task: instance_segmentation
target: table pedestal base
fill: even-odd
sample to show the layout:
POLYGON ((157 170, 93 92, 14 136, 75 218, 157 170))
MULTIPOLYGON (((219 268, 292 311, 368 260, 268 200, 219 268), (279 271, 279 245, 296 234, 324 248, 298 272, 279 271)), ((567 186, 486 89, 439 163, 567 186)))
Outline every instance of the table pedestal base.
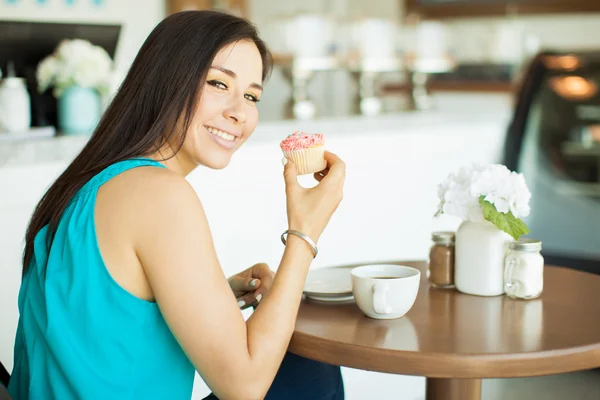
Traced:
POLYGON ((426 378, 426 400, 481 400, 481 379, 453 379, 431 378, 426 378))

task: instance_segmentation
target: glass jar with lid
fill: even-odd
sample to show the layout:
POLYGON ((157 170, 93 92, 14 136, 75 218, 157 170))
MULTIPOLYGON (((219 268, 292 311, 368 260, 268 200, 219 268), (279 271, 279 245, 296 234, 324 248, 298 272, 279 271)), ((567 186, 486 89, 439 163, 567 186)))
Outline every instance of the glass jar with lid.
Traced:
POLYGON ((541 253, 542 245, 541 241, 534 239, 523 239, 509 243, 509 249, 505 258, 504 287, 506 295, 513 298, 524 299, 533 299, 539 297, 543 290, 543 281, 544 259, 541 253))
POLYGON ((444 231, 442 232, 433 232, 431 237, 433 242, 429 256, 429 264, 427 272, 427 276, 430 283, 433 287, 440 288, 454 288, 454 267, 455 247, 454 243, 455 233, 444 231))

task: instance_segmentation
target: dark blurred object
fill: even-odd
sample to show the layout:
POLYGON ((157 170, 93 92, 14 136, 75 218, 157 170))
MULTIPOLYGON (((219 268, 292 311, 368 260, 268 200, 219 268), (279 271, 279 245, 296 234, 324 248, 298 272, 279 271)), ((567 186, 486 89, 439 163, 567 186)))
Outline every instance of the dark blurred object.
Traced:
POLYGON ((545 80, 548 69, 544 61, 546 57, 551 57, 555 53, 545 52, 537 55, 530 63, 523 77, 517 92, 516 106, 508 129, 504 151, 504 164, 511 170, 517 170, 518 161, 521 151, 522 141, 531 105, 535 98, 538 94, 545 80))
POLYGON ((0 384, 0 400, 10 400, 12 399, 6 389, 0 384))
POLYGON ((0 386, 4 385, 4 387, 8 387, 8 384, 10 379, 10 375, 1 362, 0 363, 0 386))
MULTIPOLYGON (((456 92, 481 92, 486 93, 491 92, 510 93, 513 89, 514 74, 515 66, 508 64, 482 63, 461 63, 456 65, 452 71, 434 74, 428 77, 426 85, 428 92, 441 92, 445 91, 456 92)), ((403 94, 414 90, 410 82, 387 82, 381 86, 381 93, 388 95, 403 94)))
POLYGON ((38 93, 37 88, 36 71, 38 63, 53 52, 63 39, 82 39, 104 48, 113 60, 122 26, 116 25, 74 24, 10 21, 0 21, 0 68, 5 72, 8 62, 12 61, 16 68, 17 75, 26 79, 28 91, 31 97, 32 119, 32 126, 57 126, 56 99, 52 96, 51 89, 42 94, 38 93))
POLYGON ((548 263, 600 274, 600 145, 599 139, 600 111, 600 51, 596 52, 569 53, 545 52, 534 57, 525 73, 517 96, 515 110, 507 134, 504 152, 504 164, 509 168, 524 174, 532 194, 531 204, 532 212, 526 221, 531 230, 531 236, 543 241, 543 255, 548 263))
POLYGON ((511 64, 504 64, 482 63, 476 64, 462 63, 457 65, 455 69, 449 72, 437 74, 431 78, 431 82, 457 81, 480 82, 512 82, 515 67, 511 64))
POLYGON ((427 19, 437 19, 459 17, 492 16, 504 16, 528 14, 569 13, 577 13, 595 11, 600 11, 600 1, 595 0, 482 0, 406 0, 406 12, 410 15, 415 14, 427 19))
POLYGON ((171 14, 183 11, 196 10, 207 10, 212 9, 227 12, 243 18, 248 18, 248 0, 172 0, 167 0, 166 3, 167 13, 171 14))

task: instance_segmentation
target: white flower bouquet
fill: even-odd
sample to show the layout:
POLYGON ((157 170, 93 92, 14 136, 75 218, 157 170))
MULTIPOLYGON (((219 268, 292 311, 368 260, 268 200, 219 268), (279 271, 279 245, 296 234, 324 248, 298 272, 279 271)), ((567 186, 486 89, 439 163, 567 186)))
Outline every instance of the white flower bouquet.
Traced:
POLYGON ((483 166, 475 164, 469 167, 463 167, 456 173, 450 174, 438 187, 438 194, 440 201, 436 215, 445 214, 457 216, 464 221, 479 222, 489 221, 501 230, 507 233, 517 241, 521 235, 529 233, 529 229, 521 219, 529 215, 530 209, 529 203, 531 196, 523 175, 509 170, 506 166, 496 164, 483 166))
POLYGON ((36 73, 39 93, 43 93, 50 87, 54 87, 53 93, 56 98, 60 97, 66 89, 72 86, 78 86, 82 88, 93 88, 102 96, 107 94, 110 88, 113 63, 107 52, 101 46, 96 46, 85 40, 76 39, 62 41, 53 54, 49 55, 39 63, 36 73))

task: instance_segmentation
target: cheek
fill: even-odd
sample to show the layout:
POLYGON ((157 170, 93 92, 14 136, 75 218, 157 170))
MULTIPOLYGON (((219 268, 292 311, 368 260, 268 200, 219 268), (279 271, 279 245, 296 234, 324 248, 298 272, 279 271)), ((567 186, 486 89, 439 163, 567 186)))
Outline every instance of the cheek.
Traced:
POLYGON ((247 137, 251 135, 254 131, 258 123, 259 117, 258 109, 254 106, 249 112, 248 110, 246 122, 244 125, 244 130, 247 137))
POLYGON ((211 120, 215 119, 219 114, 223 107, 221 104, 222 100, 222 96, 218 96, 213 93, 210 93, 210 91, 206 91, 202 96, 200 100, 197 105, 192 124, 195 125, 199 125, 211 120))

